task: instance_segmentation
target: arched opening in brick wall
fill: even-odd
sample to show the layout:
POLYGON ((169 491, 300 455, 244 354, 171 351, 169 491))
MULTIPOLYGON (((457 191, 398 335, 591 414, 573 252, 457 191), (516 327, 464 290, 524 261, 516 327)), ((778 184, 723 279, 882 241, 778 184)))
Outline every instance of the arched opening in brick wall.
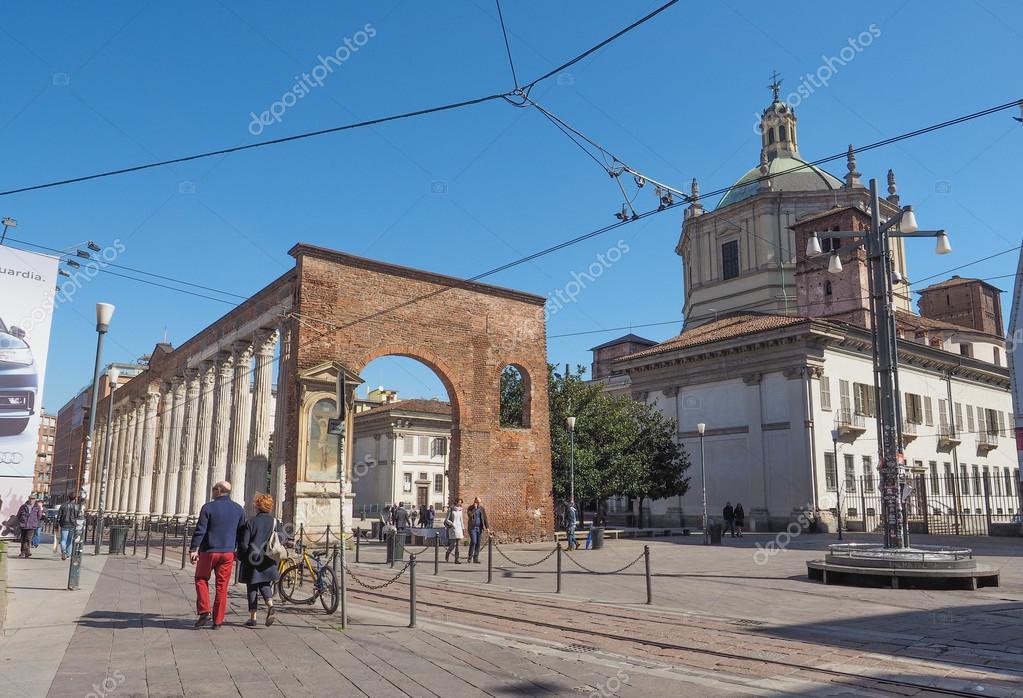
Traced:
POLYGON ((353 512, 356 517, 372 520, 388 505, 402 504, 406 510, 415 512, 417 525, 423 520, 422 513, 432 508, 438 526, 450 497, 451 458, 454 451, 451 447, 456 401, 439 373, 424 360, 390 353, 371 360, 359 371, 363 384, 357 388, 353 397, 353 438, 350 475, 354 497, 353 512))

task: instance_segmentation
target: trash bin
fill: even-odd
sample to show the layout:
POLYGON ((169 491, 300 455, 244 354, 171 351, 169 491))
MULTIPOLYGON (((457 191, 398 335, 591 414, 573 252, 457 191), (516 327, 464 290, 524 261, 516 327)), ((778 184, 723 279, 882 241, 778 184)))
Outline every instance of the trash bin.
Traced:
POLYGON ((400 562, 404 561, 406 535, 404 531, 399 531, 390 534, 390 561, 396 562, 400 562))
POLYGON ((723 531, 723 526, 719 523, 712 523, 709 525, 710 541, 711 545, 717 545, 721 544, 723 531))
POLYGON ((605 529, 602 527, 594 527, 590 529, 591 539, 591 549, 596 550, 602 548, 604 540, 604 533, 605 529))
POLYGON ((126 545, 128 531, 128 527, 122 525, 110 526, 110 539, 108 551, 109 554, 124 554, 126 545))

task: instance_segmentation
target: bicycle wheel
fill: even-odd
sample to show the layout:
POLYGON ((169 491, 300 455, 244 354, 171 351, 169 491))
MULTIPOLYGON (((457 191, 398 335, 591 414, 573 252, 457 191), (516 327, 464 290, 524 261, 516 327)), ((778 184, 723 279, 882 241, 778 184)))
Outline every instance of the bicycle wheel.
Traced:
POLYGON ((279 587, 281 596, 285 601, 298 604, 305 604, 312 603, 315 599, 316 590, 314 581, 307 572, 305 565, 299 560, 287 566, 280 576, 279 587))
POLYGON ((324 609, 327 614, 332 614, 337 611, 340 599, 339 589, 337 580, 333 570, 329 566, 325 566, 320 570, 319 575, 318 591, 321 603, 324 609))

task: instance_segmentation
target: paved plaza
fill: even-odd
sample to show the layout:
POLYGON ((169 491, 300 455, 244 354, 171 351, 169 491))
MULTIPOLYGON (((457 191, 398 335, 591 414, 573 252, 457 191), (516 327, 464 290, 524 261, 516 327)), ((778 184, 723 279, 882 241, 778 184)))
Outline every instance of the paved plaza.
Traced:
MULTIPOLYGON (((494 554, 493 584, 487 585, 487 565, 442 565, 435 577, 432 548, 422 551, 417 561, 417 628, 409 629, 408 573, 382 589, 370 590, 349 579, 350 628, 341 630, 339 615, 326 616, 319 607, 284 606, 274 627, 244 628, 244 587, 233 587, 226 625, 219 630, 195 630, 191 572, 170 549, 164 566, 157 556, 86 556, 81 591, 65 591, 67 566, 45 550, 29 560, 8 559, 8 616, 0 644, 5 670, 0 696, 273 696, 314 695, 365 696, 588 695, 606 696, 851 695, 1023 695, 1023 546, 1014 539, 968 539, 985 562, 1002 566, 1003 586, 971 592, 824 587, 805 579, 805 561, 817 556, 834 537, 803 535, 770 555, 762 550, 775 536, 764 534, 726 540, 722 547, 703 547, 698 537, 612 541, 602 550, 562 555, 562 594, 556 594, 556 558, 550 545, 499 546, 494 554), (642 551, 650 545, 653 599, 647 606, 642 551), (617 574, 595 574, 615 570, 639 558, 638 563, 617 574)), ((381 547, 365 546, 352 570, 364 584, 375 586, 395 576, 404 565, 386 566, 381 547)))

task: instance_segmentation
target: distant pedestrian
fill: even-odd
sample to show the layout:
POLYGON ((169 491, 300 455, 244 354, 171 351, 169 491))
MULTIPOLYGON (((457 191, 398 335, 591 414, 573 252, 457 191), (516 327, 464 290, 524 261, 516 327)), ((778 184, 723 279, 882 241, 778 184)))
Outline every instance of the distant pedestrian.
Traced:
POLYGON ((27 558, 32 556, 32 539, 39 524, 39 511, 35 505, 36 499, 30 496, 24 504, 19 509, 17 515, 17 521, 20 533, 20 557, 27 558))
POLYGON ((223 624, 226 611, 228 587, 238 545, 239 532, 245 522, 244 509, 230 498, 231 484, 226 481, 219 481, 212 488, 212 500, 202 506, 190 545, 190 560, 196 567, 194 578, 196 591, 198 616, 194 627, 200 628, 210 621, 212 610, 213 629, 217 629, 223 624), (211 574, 215 575, 215 598, 211 608, 209 589, 209 581, 211 574))
POLYGON ((256 494, 253 504, 257 513, 246 521, 239 535, 239 551, 241 555, 240 581, 246 583, 249 615, 249 620, 244 624, 248 627, 255 627, 260 595, 263 599, 267 610, 265 622, 266 626, 272 625, 275 618, 273 603, 273 583, 279 580, 278 561, 268 556, 266 548, 272 534, 275 530, 282 546, 286 543, 286 533, 282 524, 271 513, 274 502, 270 494, 256 494))
POLYGON ((398 533, 402 533, 405 532, 409 525, 409 513, 404 507, 404 502, 400 502, 397 509, 394 512, 394 525, 398 533))
POLYGON ((447 534, 447 548, 445 554, 445 562, 448 562, 453 551, 455 558, 455 564, 461 564, 459 559, 460 555, 460 542, 464 535, 464 525, 462 505, 462 499, 458 499, 449 509, 445 518, 444 523, 447 534))
POLYGON ((734 528, 738 537, 742 537, 742 530, 744 526, 744 520, 745 516, 742 504, 737 502, 734 511, 734 528))
POLYGON ((69 494, 66 502, 61 505, 56 514, 56 525, 59 530, 59 536, 61 555, 61 559, 65 560, 71 555, 77 519, 76 494, 69 494))
POLYGON ((736 537, 734 522, 735 517, 733 507, 730 501, 726 503, 723 511, 724 529, 723 534, 731 533, 732 537, 736 537))
POLYGON ((489 524, 486 511, 477 495, 468 510, 468 523, 470 538, 470 543, 468 555, 468 561, 479 564, 480 562, 479 557, 482 535, 484 531, 489 532, 489 524))
POLYGON ((566 541, 568 550, 578 549, 579 545, 576 539, 576 530, 578 523, 578 513, 574 499, 570 499, 566 507, 565 514, 566 541))
POLYGON ((382 509, 380 516, 380 525, 378 535, 378 541, 383 542, 387 532, 388 527, 391 523, 391 508, 389 504, 382 509))
POLYGON ((426 519, 424 525, 425 527, 432 528, 434 524, 436 512, 431 504, 425 513, 426 519))
POLYGON ((32 537, 32 547, 36 548, 40 545, 43 529, 43 525, 48 518, 47 516, 41 500, 36 500, 35 504, 35 508, 38 518, 38 522, 32 537))

